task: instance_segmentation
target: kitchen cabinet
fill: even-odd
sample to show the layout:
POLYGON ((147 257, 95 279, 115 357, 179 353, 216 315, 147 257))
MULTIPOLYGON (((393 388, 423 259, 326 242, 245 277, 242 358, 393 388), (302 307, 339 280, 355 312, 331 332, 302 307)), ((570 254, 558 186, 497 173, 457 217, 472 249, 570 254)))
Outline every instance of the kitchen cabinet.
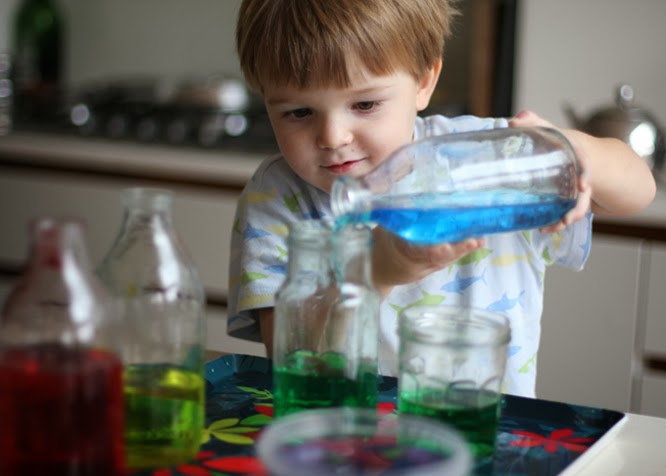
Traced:
POLYGON ((80 174, 32 168, 4 166, 0 175, 0 219, 4 228, 0 238, 0 262, 6 273, 18 272, 27 254, 27 223, 35 216, 64 216, 81 218, 86 223, 89 249, 93 263, 97 264, 109 248, 118 230, 122 216, 121 189, 132 186, 161 186, 174 192, 174 220, 176 228, 193 258, 202 276, 210 304, 207 310, 209 350, 264 355, 263 346, 226 336, 226 315, 225 308, 228 285, 228 272, 230 237, 238 191, 211 187, 202 187, 185 183, 163 183, 146 179, 136 179, 90 174, 80 174))
POLYGON ((666 293, 664 287, 666 280, 666 243, 633 237, 621 238, 595 234, 591 253, 584 270, 578 273, 556 268, 548 270, 546 277, 545 308, 542 323, 542 340, 539 358, 537 393, 539 397, 656 416, 666 417, 666 293))
MULTIPOLYGON (((646 263, 646 272, 648 276, 645 283, 647 289, 645 310, 646 314, 645 321, 645 333, 644 348, 645 354, 666 360, 666 244, 653 244, 645 250, 649 257, 646 263)), ((664 402, 666 407, 666 394, 664 402)))
POLYGON ((637 370, 634 382, 634 406, 637 411, 649 415, 666 417, 666 244, 656 243, 649 243, 645 246, 644 261, 644 274, 641 284, 641 297, 639 311, 637 346, 640 351, 636 353, 641 365, 637 366, 637 370))
POLYGON ((541 345, 538 359, 537 394, 540 398, 563 401, 624 411, 628 411, 631 403, 632 372, 636 321, 637 287, 640 269, 641 240, 630 238, 617 238, 594 234, 590 256, 583 271, 577 272, 553 266, 547 270, 545 281, 544 311, 542 321, 541 345))
POLYGON ((653 373, 649 371, 644 373, 640 379, 640 388, 639 409, 638 413, 657 417, 666 418, 666 374, 662 373, 653 373))
POLYGON ((81 176, 32 170, 4 168, 0 181, 0 215, 3 221, 3 232, 0 236, 0 261, 11 262, 22 261, 27 251, 27 224, 34 216, 67 216, 80 218, 86 222, 91 257, 94 263, 98 263, 111 245, 119 228, 122 215, 121 190, 131 186, 162 186, 174 192, 174 220, 176 228, 191 253, 209 293, 218 298, 226 297, 229 246, 237 193, 170 184, 165 185, 144 180, 112 179, 101 176, 81 176))

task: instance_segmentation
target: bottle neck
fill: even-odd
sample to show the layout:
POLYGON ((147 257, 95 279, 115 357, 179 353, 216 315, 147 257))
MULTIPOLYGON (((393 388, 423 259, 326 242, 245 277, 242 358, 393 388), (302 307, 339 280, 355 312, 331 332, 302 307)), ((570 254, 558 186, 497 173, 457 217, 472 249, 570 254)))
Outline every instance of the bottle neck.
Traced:
POLYGON ((289 224, 288 249, 288 270, 289 276, 306 275, 314 276, 319 275, 321 280, 330 270, 331 240, 331 228, 319 220, 305 220, 289 224))
POLYGON ((349 225, 335 231, 333 238, 332 257, 335 268, 336 279, 340 282, 354 283, 359 285, 372 286, 372 263, 371 259, 372 235, 370 228, 362 225, 349 225))
POLYGON ((359 217, 367 212, 371 210, 371 205, 372 193, 364 184, 361 180, 350 177, 341 177, 333 183, 331 191, 331 205, 334 216, 339 220, 343 217, 347 218, 349 222, 355 222, 359 221, 359 217))
POLYGON ((313 280, 316 275, 320 279, 332 279, 339 283, 353 283, 366 286, 371 286, 371 251, 372 235, 369 228, 361 225, 346 226, 333 230, 330 224, 319 220, 312 220, 290 224, 288 260, 290 276, 302 275, 311 276, 313 280))
POLYGON ((138 188, 132 188, 123 191, 124 218, 121 233, 128 231, 130 229, 136 232, 146 229, 162 228, 169 229, 172 227, 172 206, 173 198, 171 192, 160 189, 138 188))
POLYGON ((67 276, 71 278, 73 270, 88 268, 90 263, 85 245, 83 226, 79 223, 74 221, 59 221, 48 218, 34 220, 31 225, 31 235, 32 243, 31 260, 29 265, 30 269, 48 273, 60 273, 64 270, 68 270, 67 276))
POLYGON ((170 214, 173 200, 173 196, 171 192, 163 189, 149 188, 130 188, 123 191, 123 203, 126 210, 135 212, 139 214, 149 215, 154 214, 170 214))

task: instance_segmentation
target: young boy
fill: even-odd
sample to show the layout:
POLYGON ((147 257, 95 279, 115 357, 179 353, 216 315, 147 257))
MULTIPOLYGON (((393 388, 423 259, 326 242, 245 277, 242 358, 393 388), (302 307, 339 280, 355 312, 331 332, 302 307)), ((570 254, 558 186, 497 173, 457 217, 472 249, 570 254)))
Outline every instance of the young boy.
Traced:
MULTIPOLYGON (((332 182, 341 175, 361 176, 380 164, 398 147, 426 136, 512 126, 553 126, 531 112, 521 112, 512 120, 470 117, 416 116, 427 106, 441 71, 443 50, 454 11, 449 0, 244 0, 240 8, 236 35, 241 68, 249 85, 262 95, 281 153, 264 161, 245 188, 239 203, 232 238, 228 334, 264 342, 270 356, 272 348, 274 294, 283 280, 286 260, 286 225, 293 220, 331 216, 329 194, 332 182)), ((578 203, 561 222, 542 230, 501 234, 427 247, 412 246, 379 227, 374 230, 373 280, 384 297, 380 312, 380 373, 395 375, 397 370, 397 312, 414 303, 457 304, 499 310, 509 317, 512 331, 505 392, 534 397, 545 267, 555 263, 581 270, 590 249, 591 213, 625 215, 642 210, 654 197, 655 184, 647 165, 625 144, 615 139, 598 139, 573 130, 564 130, 584 169, 578 203)))

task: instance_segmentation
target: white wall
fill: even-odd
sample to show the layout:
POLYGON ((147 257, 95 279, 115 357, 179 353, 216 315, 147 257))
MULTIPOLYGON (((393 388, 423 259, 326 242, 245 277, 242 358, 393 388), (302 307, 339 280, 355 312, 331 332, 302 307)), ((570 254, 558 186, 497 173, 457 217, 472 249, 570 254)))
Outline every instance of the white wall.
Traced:
POLYGON ((0 3, 0 52, 8 51, 10 47, 9 40, 11 29, 11 18, 15 8, 18 3, 18 0, 2 0, 0 3))
MULTIPOLYGON (((66 21, 67 38, 65 78, 71 85, 91 80, 103 80, 115 77, 138 76, 157 76, 167 79, 181 79, 189 75, 198 76, 219 72, 240 75, 234 48, 234 30, 240 0, 54 0, 63 13, 66 21)), ((11 19, 20 0, 0 0, 0 51, 10 48, 11 19)))
POLYGON ((530 108, 559 125, 568 125, 561 107, 569 101, 577 112, 586 115, 599 107, 613 104, 616 84, 625 81, 635 87, 635 103, 649 109, 661 124, 666 124, 666 0, 520 0, 522 11, 519 21, 515 109, 530 108))

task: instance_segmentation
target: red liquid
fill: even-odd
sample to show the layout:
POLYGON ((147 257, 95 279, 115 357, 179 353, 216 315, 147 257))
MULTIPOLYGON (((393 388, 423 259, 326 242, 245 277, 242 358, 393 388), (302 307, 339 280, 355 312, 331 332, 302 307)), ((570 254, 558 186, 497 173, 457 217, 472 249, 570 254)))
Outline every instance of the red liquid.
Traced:
POLYGON ((6 349, 0 352, 0 476, 121 476, 124 472, 124 412, 122 388, 122 364, 116 356, 108 352, 88 349, 68 349, 56 344, 6 349))

